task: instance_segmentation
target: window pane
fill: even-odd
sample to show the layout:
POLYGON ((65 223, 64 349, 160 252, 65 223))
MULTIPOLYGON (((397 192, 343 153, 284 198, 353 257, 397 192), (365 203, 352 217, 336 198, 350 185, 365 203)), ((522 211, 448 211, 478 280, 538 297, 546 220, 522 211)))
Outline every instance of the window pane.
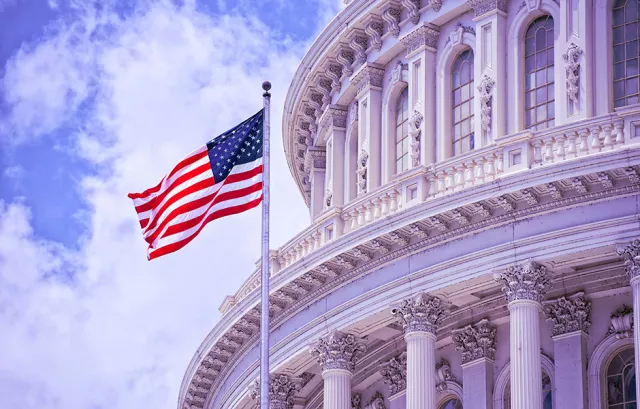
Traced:
POLYGON ((536 99, 535 96, 535 91, 531 91, 526 93, 525 101, 526 105, 525 104, 526 108, 530 108, 534 106, 535 106, 536 99))
POLYGON ((554 49, 552 48, 548 50, 547 51, 547 64, 550 65, 554 64, 554 49))
POLYGON ((548 95, 547 101, 554 99, 554 91, 555 85, 552 83, 547 86, 547 97, 548 95))
POLYGON ((546 105, 542 105, 537 108, 537 112, 536 116, 537 118, 537 122, 541 122, 546 120, 547 118, 547 112, 546 105))
POLYGON ((622 62, 614 64, 614 80, 624 78, 625 76, 625 62, 622 62))
POLYGON ((461 100, 464 101, 468 100, 469 98, 469 84, 465 85, 461 88, 461 100))
POLYGON ((461 115, 462 113, 462 118, 465 118, 469 116, 469 103, 467 102, 462 104, 462 108, 461 115))
POLYGON ((633 22, 637 20, 637 1, 631 0, 626 2, 625 9, 625 22, 633 22))
POLYGON ((624 14, 621 8, 616 10, 614 10, 613 15, 613 26, 618 26, 624 23, 624 14))
POLYGON ((526 112, 525 118, 526 122, 526 126, 529 126, 535 123, 535 109, 532 109, 527 111, 526 112))
POLYGON ((634 94, 638 93, 638 77, 634 77, 626 80, 626 84, 625 87, 627 94, 634 94))
POLYGON ((547 70, 545 69, 543 69, 536 72, 536 83, 541 85, 547 83, 547 79, 546 76, 547 70))
POLYGON ((536 90, 536 98, 537 104, 539 104, 546 101, 547 99, 547 88, 545 87, 541 87, 536 90))
POLYGON ((454 71, 452 75, 452 85, 454 89, 459 87, 460 85, 460 71, 454 71))
MULTIPOLYGON (((638 74, 638 60, 639 59, 635 58, 631 60, 627 60, 626 65, 626 76, 637 76, 638 74)), ((614 69, 615 71, 615 67, 614 65, 614 69)))
POLYGON ((470 69, 469 64, 466 63, 462 65, 461 72, 461 83, 466 83, 469 81, 470 69))
POLYGON ((461 101, 460 98, 461 91, 460 89, 456 89, 453 93, 453 102, 454 106, 457 105, 459 105, 461 101))
POLYGON ((614 62, 619 62, 624 60, 625 58, 625 49, 624 45, 616 45, 618 46, 614 46, 613 52, 614 56, 614 62))
POLYGON ((536 69, 540 69, 546 67, 547 63, 547 59, 546 56, 547 56, 546 52, 541 52, 536 54, 536 69))
POLYGON ((551 102, 547 104, 547 112, 548 118, 555 118, 555 103, 553 102, 551 102))
POLYGON ((632 41, 626 43, 626 58, 628 59, 636 57, 638 54, 638 43, 637 39, 632 41))
POLYGON ((547 82, 550 83, 554 82, 554 68, 555 67, 551 66, 547 68, 547 82))
POLYGON ((546 48, 546 42, 547 44, 546 36, 547 34, 545 29, 538 29, 536 33, 536 52, 537 52, 546 48))
POLYGON ((525 89, 528 90, 535 88, 536 80, 536 74, 535 72, 531 72, 525 75, 525 89))
POLYGON ((470 131, 469 127, 470 123, 470 121, 471 120, 467 119, 462 122, 461 134, 464 136, 464 135, 468 135, 470 131))
POLYGON ((535 68, 534 60, 535 56, 536 55, 532 55, 525 58, 525 72, 530 72, 534 70, 535 68))
POLYGON ((613 44, 619 44, 624 42, 624 27, 620 26, 622 27, 618 27, 613 30, 613 44))
MULTIPOLYGON (((625 41, 631 41, 638 38, 637 31, 637 23, 633 23, 627 24, 625 27, 625 41)), ((634 3, 632 0, 630 3, 634 3)))
POLYGON ((454 123, 455 123, 459 122, 461 118, 460 119, 460 114, 461 110, 460 106, 456 106, 453 111, 454 114, 453 119, 454 123))

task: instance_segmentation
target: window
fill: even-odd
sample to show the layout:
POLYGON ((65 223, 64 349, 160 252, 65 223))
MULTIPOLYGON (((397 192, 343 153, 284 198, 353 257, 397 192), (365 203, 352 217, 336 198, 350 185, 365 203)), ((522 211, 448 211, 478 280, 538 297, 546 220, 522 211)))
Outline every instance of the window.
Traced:
POLYGON ((439 409, 464 409, 460 400, 456 398, 451 398, 447 400, 446 400, 444 404, 439 407, 439 409))
POLYGON ((527 30, 525 38, 525 124, 527 128, 534 130, 543 129, 554 126, 555 114, 554 89, 554 37, 553 20, 551 16, 542 16, 533 21, 527 30))
POLYGON ((460 54, 453 63, 452 72, 452 106, 453 144, 452 155, 454 156, 474 149, 474 110, 473 106, 474 100, 474 55, 472 50, 468 49, 460 54))
POLYGON ((639 48, 639 18, 640 0, 615 0, 612 11, 613 33, 613 85, 614 107, 618 107, 638 103, 639 83, 639 70, 638 66, 639 48))
POLYGON ((607 409, 636 409, 636 393, 635 376, 634 353, 633 348, 628 348, 615 355, 607 369, 606 394, 607 392, 607 409))
MULTIPOLYGON (((553 409, 552 400, 552 386, 550 377, 542 370, 542 383, 541 387, 542 399, 542 409, 553 409)), ((510 381, 505 389, 503 398, 504 400, 504 409, 511 409, 510 383, 510 381)))
POLYGON ((409 156, 410 148, 409 129, 408 106, 408 88, 404 88, 404 89, 399 96, 396 105, 396 173, 401 173, 409 168, 409 156))

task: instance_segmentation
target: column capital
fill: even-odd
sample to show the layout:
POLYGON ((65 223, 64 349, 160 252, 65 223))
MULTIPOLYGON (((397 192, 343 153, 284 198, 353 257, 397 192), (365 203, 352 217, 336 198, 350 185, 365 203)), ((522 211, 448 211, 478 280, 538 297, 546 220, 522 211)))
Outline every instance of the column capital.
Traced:
POLYGON ((520 300, 527 300, 542 303, 546 293, 551 286, 551 282, 547 274, 547 268, 533 261, 529 261, 520 265, 511 265, 502 273, 494 274, 494 280, 503 285, 502 289, 508 302, 509 303, 520 300))
POLYGON ((347 108, 342 106, 336 105, 329 105, 320 119, 320 123, 322 127, 327 129, 334 128, 346 128, 347 118, 347 108))
POLYGON ((495 12, 498 11, 506 14, 508 7, 508 0, 468 0, 467 3, 474 9, 475 17, 479 17, 491 12, 495 12))
POLYGON ((623 258, 626 272, 629 276, 632 282, 635 278, 640 276, 640 239, 636 239, 627 245, 618 246, 616 250, 618 255, 623 258))
POLYGON ((547 321, 553 323, 552 332, 553 337, 574 332, 582 332, 587 334, 590 326, 590 322, 591 302, 585 298, 584 293, 580 292, 568 297, 562 297, 555 300, 546 302, 543 310, 547 318, 547 321))
POLYGON ((427 49, 434 52, 437 48, 437 42, 440 32, 440 28, 434 24, 424 23, 400 39, 407 50, 407 55, 409 56, 423 49, 427 49))
POLYGON ((403 326, 406 335, 414 332, 427 332, 435 335, 438 327, 447 316, 449 315, 450 311, 438 297, 431 296, 422 292, 414 298, 403 300, 400 306, 392 309, 392 313, 399 319, 403 326))
MULTIPOLYGON (((293 400, 297 392, 301 389, 302 383, 302 378, 295 378, 282 374, 271 374, 269 378, 269 409, 291 409, 293 406, 293 400)), ((252 385, 250 389, 250 395, 252 399, 256 401, 259 407, 260 397, 260 386, 258 381, 256 380, 252 385)))
POLYGON ((309 147, 305 153, 304 164, 305 170, 308 172, 312 170, 319 169, 326 169, 326 152, 324 148, 314 147, 309 147))
POLYGON ((393 395, 406 389, 407 371, 407 352, 404 352, 396 357, 394 357, 380 366, 380 372, 384 382, 389 388, 390 395, 393 395))
POLYGON ((461 362, 463 365, 482 358, 493 360, 495 359, 496 345, 496 327, 492 325, 488 319, 483 319, 476 323, 454 331, 453 334, 453 340, 456 345, 455 349, 461 353, 461 362))
POLYGON ((352 77, 351 81, 356 87, 358 95, 371 88, 377 89, 381 89, 384 72, 384 68, 374 63, 365 63, 352 77))
POLYGON ((366 347, 363 341, 350 334, 334 330, 328 335, 319 339, 317 343, 311 348, 311 353, 320 365, 323 371, 334 369, 339 369, 353 372, 357 361, 366 351, 366 347))

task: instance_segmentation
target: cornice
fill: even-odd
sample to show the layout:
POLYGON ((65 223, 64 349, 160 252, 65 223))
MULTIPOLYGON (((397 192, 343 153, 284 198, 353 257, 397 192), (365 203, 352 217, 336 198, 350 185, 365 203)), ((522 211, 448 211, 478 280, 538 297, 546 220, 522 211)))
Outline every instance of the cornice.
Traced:
MULTIPOLYGON (((319 270, 314 270, 301 276, 298 286, 308 292, 290 305, 286 305, 274 311, 274 329, 280 324, 291 314, 303 307, 303 305, 320 296, 336 286, 342 285, 352 277, 374 269, 383 264, 407 255, 442 243, 448 240, 482 229, 499 225, 503 223, 513 222, 514 217, 518 218, 529 217, 533 215, 596 200, 601 200, 618 195, 637 194, 638 186, 628 186, 626 187, 619 187, 599 192, 587 193, 522 208, 496 216, 491 216, 483 220, 470 223, 462 227, 451 229, 443 233, 397 247, 378 257, 373 260, 357 265, 350 271, 346 271, 342 268, 337 269, 337 277, 323 276, 319 270)), ((223 365, 217 364, 218 378, 226 373, 226 369, 256 341, 255 335, 245 337, 232 355, 223 365)), ((236 331, 234 337, 242 337, 244 333, 236 331)), ((256 314, 250 310, 249 318, 244 318, 249 320, 256 314)), ((227 322, 238 322, 237 318, 223 321, 227 322)), ((358 246, 358 241, 347 240, 358 246)), ((288 288, 277 283, 275 287, 288 288)), ((524 200, 517 197, 513 197, 515 201, 524 200)), ((616 182, 619 186, 620 181, 616 177, 616 182)), ((215 388, 212 381, 210 386, 215 388)), ((363 231, 359 233, 368 234, 363 231)))

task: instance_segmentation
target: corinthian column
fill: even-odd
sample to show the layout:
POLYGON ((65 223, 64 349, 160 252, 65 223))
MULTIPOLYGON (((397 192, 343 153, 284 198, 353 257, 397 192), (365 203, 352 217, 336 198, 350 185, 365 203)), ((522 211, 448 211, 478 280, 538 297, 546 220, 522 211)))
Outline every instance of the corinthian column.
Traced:
MULTIPOLYGON (((638 238, 628 245, 618 247, 617 252, 624 260, 625 268, 627 273, 630 277, 630 283, 632 288, 633 306, 633 326, 635 359, 635 368, 640 367, 640 320, 640 240, 638 238)), ((636 377, 636 396, 640 389, 640 377, 636 377)))
POLYGON ((333 331, 328 336, 321 338, 311 350, 312 355, 316 358, 322 369, 322 375, 324 382, 324 409, 351 409, 351 382, 357 359, 363 355, 366 350, 364 343, 353 335, 340 332, 341 331, 333 331))
POLYGON ((449 310, 444 306, 439 298, 420 293, 416 298, 404 300, 399 308, 395 308, 391 311, 403 325, 407 347, 406 409, 435 409, 436 400, 435 363, 435 350, 436 332, 443 319, 449 314, 449 310))
MULTIPOLYGON (((301 388, 302 379, 298 378, 293 378, 283 375, 271 374, 269 381, 269 409, 291 409, 293 406, 293 400, 295 395, 301 388)), ((259 384, 257 380, 250 391, 250 395, 255 401, 258 406, 260 401, 259 392, 259 384)))
POLYGON ((544 296, 551 284, 545 267, 530 261, 522 265, 510 265, 504 273, 495 275, 494 279, 503 285, 502 289, 507 299, 510 312, 510 345, 511 367, 511 408, 516 409, 542 409, 542 398, 541 387, 542 383, 541 372, 539 317, 544 296))

